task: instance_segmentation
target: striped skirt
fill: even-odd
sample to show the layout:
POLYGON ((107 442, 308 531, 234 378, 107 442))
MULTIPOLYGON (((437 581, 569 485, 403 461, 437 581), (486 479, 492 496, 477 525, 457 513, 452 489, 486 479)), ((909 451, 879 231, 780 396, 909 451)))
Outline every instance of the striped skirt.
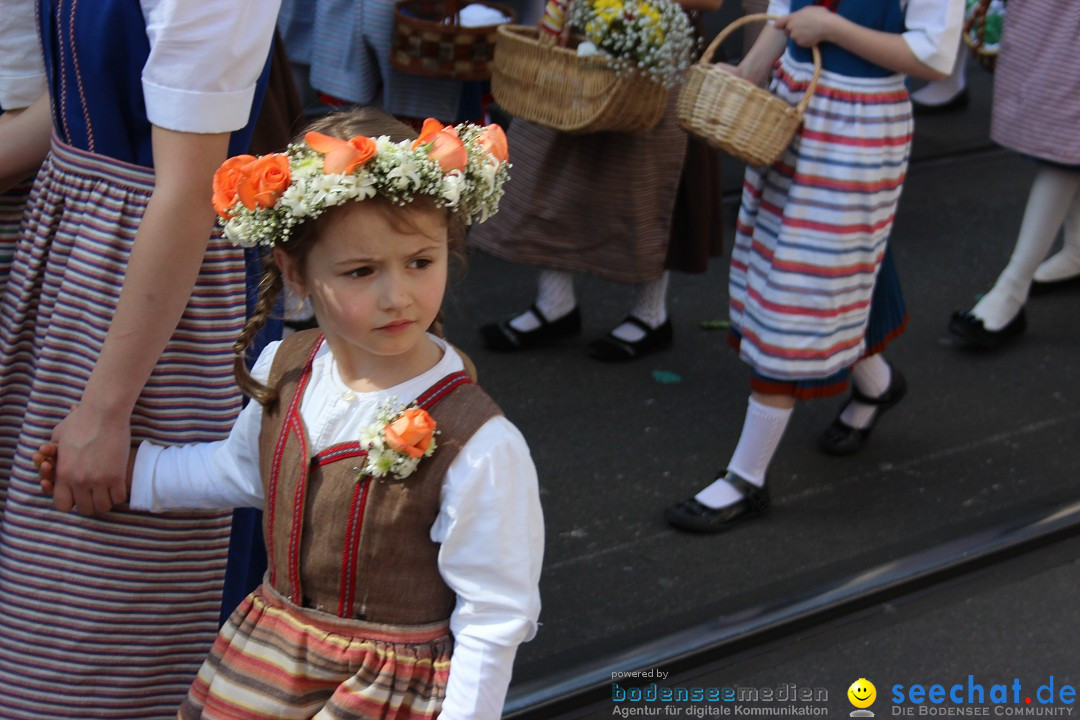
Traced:
MULTIPOLYGON (((803 126, 792 145, 774 166, 747 168, 732 257, 729 287, 732 329, 742 359, 753 368, 755 390, 807 397, 831 395, 844 390, 848 369, 871 350, 878 351, 902 330, 907 318, 895 273, 875 292, 907 167, 912 135, 911 107, 902 75, 879 78, 852 78, 825 71, 808 109, 803 126), (871 349, 867 336, 878 338, 871 349), (880 325, 870 329, 871 316, 880 325)), ((774 80, 773 93, 793 104, 802 97, 813 69, 784 55, 774 80)))
MULTIPOLYGON (((116 304, 133 238, 153 187, 152 172, 62 145, 56 140, 27 200, 27 215, 0 301, 0 646, 0 714, 5 718, 172 718, 216 634, 230 515, 221 513, 149 515, 121 509, 95 519, 56 512, 39 490, 31 455, 79 399, 98 356, 116 304)), ((231 372, 231 344, 244 322, 245 283, 242 252, 216 241, 209 249, 187 309, 137 403, 132 418, 132 437, 170 444, 214 440, 226 435, 240 407, 231 372)))
POLYGON ((397 720, 434 718, 439 714, 449 674, 452 645, 448 621, 421 626, 395 626, 345 619, 295 606, 265 583, 240 604, 221 631, 177 716, 181 720, 232 720, 236 718, 276 720, 397 720))

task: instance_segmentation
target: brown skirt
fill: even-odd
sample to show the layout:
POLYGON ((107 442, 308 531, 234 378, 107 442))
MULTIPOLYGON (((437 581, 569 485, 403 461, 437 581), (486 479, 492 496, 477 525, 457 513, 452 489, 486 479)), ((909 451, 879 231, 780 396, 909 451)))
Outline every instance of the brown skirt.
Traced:
POLYGON ((656 279, 664 272, 679 180, 683 167, 687 137, 676 122, 672 105, 678 91, 673 89, 668 113, 656 128, 641 134, 605 133, 570 135, 516 119, 509 130, 511 177, 498 214, 471 232, 469 244, 510 262, 558 270, 592 273, 617 282, 637 283, 656 279))

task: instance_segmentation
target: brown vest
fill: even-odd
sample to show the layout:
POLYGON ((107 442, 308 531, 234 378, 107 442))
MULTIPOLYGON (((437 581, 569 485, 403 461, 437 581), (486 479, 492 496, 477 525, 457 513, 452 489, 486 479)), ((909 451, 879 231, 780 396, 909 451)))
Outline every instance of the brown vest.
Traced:
POLYGON ((435 453, 421 461, 416 472, 404 479, 376 478, 361 473, 367 454, 358 441, 332 446, 313 456, 298 409, 311 372, 311 364, 323 339, 318 329, 294 334, 281 343, 272 364, 268 385, 278 391, 278 403, 264 411, 260 437, 260 462, 266 500, 264 524, 270 584, 294 603, 342 617, 391 624, 424 624, 447 619, 456 599, 439 574, 437 564, 439 545, 430 540, 430 530, 440 510, 443 477, 463 445, 489 419, 502 413, 494 403, 464 372, 448 375, 416 399, 416 404, 430 412, 439 430, 435 453))

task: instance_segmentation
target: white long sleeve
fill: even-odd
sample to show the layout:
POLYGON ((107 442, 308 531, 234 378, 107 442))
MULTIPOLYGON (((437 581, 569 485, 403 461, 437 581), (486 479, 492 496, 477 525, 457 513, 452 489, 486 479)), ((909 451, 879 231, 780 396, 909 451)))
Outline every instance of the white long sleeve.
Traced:
MULTIPOLYGON (((441 544, 438 560, 439 573, 458 598, 449 622, 456 641, 442 716, 443 720, 495 720, 500 717, 518 644, 535 636, 540 605, 538 584, 543 552, 543 524, 536 473, 524 437, 505 417, 499 416, 487 421, 461 449, 444 477, 439 514, 429 533, 432 540, 441 544)), ((258 460, 258 440, 262 417, 262 407, 253 402, 244 408, 227 440, 165 449, 143 442, 137 454, 130 503, 134 509, 157 510, 249 506, 262 507, 263 493, 258 460)), ((326 345, 317 353, 300 412, 315 453, 332 445, 358 438, 360 429, 373 422, 377 405, 391 395, 407 403, 447 374, 464 369, 460 357, 440 340, 445 357, 431 370, 403 384, 377 393, 355 393, 342 384, 326 345)), ((272 343, 260 356, 251 375, 265 382, 279 343, 272 343)))
POLYGON ((218 133, 240 129, 248 123, 257 80, 267 60, 280 0, 140 0, 151 51, 141 74, 148 119, 155 125, 172 130, 199 133, 218 133))
POLYGON ((498 416, 484 425, 465 446, 450 468, 456 477, 445 485, 442 509, 431 531, 432 540, 441 543, 439 566, 443 578, 458 597, 450 622, 455 644, 442 720, 497 720, 501 715, 517 645, 535 636, 540 606, 538 587, 543 551, 543 526, 536 473, 523 437, 507 419, 498 416))
POLYGON ((44 64, 37 33, 34 0, 5 0, 0 16, 0 109, 13 110, 27 107, 45 93, 46 87, 44 64))

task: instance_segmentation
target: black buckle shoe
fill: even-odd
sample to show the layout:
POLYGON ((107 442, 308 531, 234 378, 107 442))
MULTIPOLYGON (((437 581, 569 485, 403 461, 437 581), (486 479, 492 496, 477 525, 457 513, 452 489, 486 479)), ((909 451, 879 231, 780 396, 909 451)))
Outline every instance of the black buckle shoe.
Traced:
POLYGON ((770 504, 770 497, 767 485, 757 486, 729 470, 721 478, 742 495, 742 499, 724 507, 712 509, 693 498, 687 499, 666 508, 664 512, 665 519, 673 526, 687 531, 703 533, 714 533, 724 531, 737 521, 763 515, 767 512, 770 504))
POLYGON ((1080 274, 1056 280, 1048 281, 1043 281, 1033 280, 1031 284, 1029 294, 1033 296, 1045 295, 1062 291, 1080 289, 1080 274))
POLYGON ((628 314, 621 323, 629 323, 638 327, 645 333, 639 341, 631 342, 620 339, 611 333, 590 343, 587 350, 593 358, 610 362, 620 362, 638 359, 654 352, 670 347, 673 342, 673 329, 669 318, 658 327, 653 328, 639 318, 628 314))
POLYGON ((480 329, 480 333, 488 349, 501 352, 512 352, 538 346, 578 335, 581 330, 581 314, 577 307, 556 320, 550 321, 533 305, 529 309, 540 321, 540 326, 530 331, 521 331, 512 327, 509 320, 484 325, 480 329))
POLYGON ((848 402, 856 401, 863 404, 875 406, 876 411, 870 425, 865 428, 856 428, 846 424, 838 416, 819 438, 818 447, 827 454, 840 456, 853 454, 861 450, 883 413, 895 406, 906 395, 907 383, 903 375, 890 364, 891 377, 889 386, 880 396, 871 397, 864 394, 852 382, 852 396, 848 402))
POLYGON ((1018 313, 1007 325, 996 331, 986 329, 982 319, 976 317, 970 312, 954 311, 947 328, 953 335, 974 347, 986 350, 995 349, 1008 340, 1025 332, 1027 326, 1025 308, 1021 307, 1018 313))

